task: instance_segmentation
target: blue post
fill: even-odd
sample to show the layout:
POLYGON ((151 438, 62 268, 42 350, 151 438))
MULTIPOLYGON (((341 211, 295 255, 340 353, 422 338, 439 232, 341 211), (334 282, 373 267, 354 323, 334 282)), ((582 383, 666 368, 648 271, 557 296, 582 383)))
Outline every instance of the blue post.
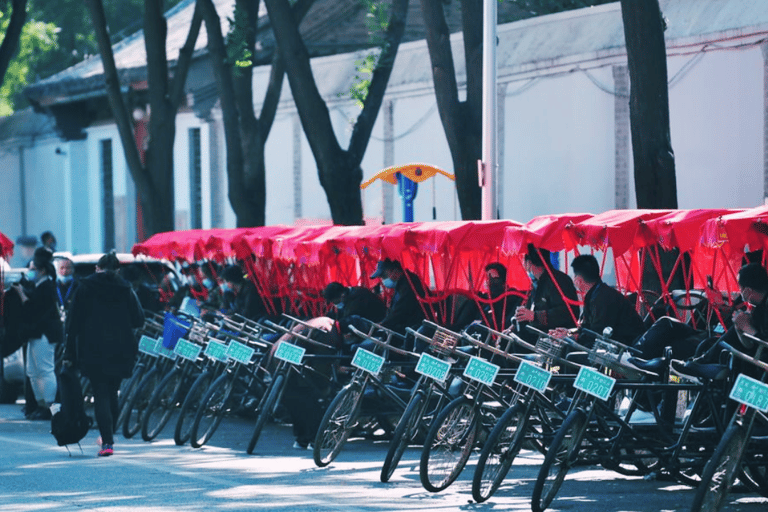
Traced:
POLYGON ((407 177, 398 172, 397 174, 398 184, 398 192, 403 201, 403 218, 404 222, 413 222, 413 201, 417 195, 418 185, 407 177))

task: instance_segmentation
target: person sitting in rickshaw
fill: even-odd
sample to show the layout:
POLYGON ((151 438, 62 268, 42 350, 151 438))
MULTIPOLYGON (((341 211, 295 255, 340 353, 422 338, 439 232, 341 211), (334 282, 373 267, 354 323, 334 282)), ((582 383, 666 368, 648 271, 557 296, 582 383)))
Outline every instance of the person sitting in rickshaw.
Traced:
POLYGON ((553 267, 550 260, 550 252, 545 249, 537 249, 530 243, 524 258, 524 267, 531 280, 532 288, 525 305, 517 308, 514 317, 519 336, 529 342, 535 342, 537 336, 527 331, 524 326, 529 325, 545 332, 558 327, 569 328, 575 327, 579 312, 577 293, 572 280, 568 275, 553 267))
MULTIPOLYGON (((386 304, 380 297, 368 288, 359 286, 347 287, 335 281, 328 284, 322 293, 324 299, 330 304, 334 306, 327 316, 337 321, 342 334, 348 334, 350 324, 360 328, 358 319, 362 318, 375 323, 381 322, 387 312, 386 304)), ((362 329, 367 328, 362 325, 362 329)))
POLYGON ((406 327, 418 327, 424 318, 424 311, 417 297, 424 297, 425 293, 422 283, 418 276, 409 270, 404 270, 399 262, 388 259, 379 262, 376 269, 371 275, 371 279, 379 278, 383 287, 395 290, 385 315, 379 324, 384 327, 400 334, 405 334, 406 327))
MULTIPOLYGON (((578 256, 571 263, 574 275, 573 282, 578 292, 583 298, 583 310, 579 320, 579 324, 575 331, 569 333, 582 345, 590 349, 596 337, 585 330, 602 334, 607 327, 611 329, 610 338, 630 346, 644 331, 644 323, 629 300, 619 291, 602 281, 598 262, 593 255, 586 254, 578 256)), ((568 329, 560 327, 550 331, 551 335, 561 338, 569 334, 568 329)))
POLYGON ((251 280, 246 278, 242 269, 239 265, 227 265, 221 273, 222 282, 221 287, 223 294, 226 314, 238 314, 250 320, 256 321, 266 316, 267 312, 263 301, 255 285, 251 280))

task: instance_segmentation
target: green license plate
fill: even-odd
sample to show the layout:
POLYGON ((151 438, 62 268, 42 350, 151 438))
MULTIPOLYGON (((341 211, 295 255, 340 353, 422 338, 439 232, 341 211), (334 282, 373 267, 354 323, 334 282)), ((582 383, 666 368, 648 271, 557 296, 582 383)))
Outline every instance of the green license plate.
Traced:
POLYGON ((603 400, 607 400, 611 393, 616 380, 593 369, 582 366, 574 383, 574 387, 586 393, 603 400))
POLYGON ((176 354, 184 359, 191 361, 195 361, 199 355, 202 349, 202 347, 183 339, 179 339, 174 350, 176 354))
POLYGON ((149 337, 143 334, 140 339, 139 346, 139 351, 150 356, 157 357, 157 348, 158 340, 149 337))
POLYGON ((249 363, 255 351, 256 350, 243 344, 233 340, 229 344, 227 348, 227 356, 232 359, 241 363, 245 364, 249 363))
POLYGON ((228 358, 227 357, 227 345, 221 342, 209 340, 204 353, 205 355, 214 360, 222 362, 226 362, 228 358))
POLYGON ((283 341, 279 343, 274 355, 278 359, 296 365, 301 365, 306 349, 287 342, 283 341))
POLYGON ((515 381, 527 387, 534 389, 539 392, 544 393, 553 375, 548 371, 538 367, 526 361, 523 361, 515 374, 514 381, 515 381))
POLYGON ((422 353, 415 370, 419 374, 424 375, 439 382, 445 382, 452 365, 447 362, 434 357, 426 353, 422 353))
POLYGON ((375 354, 362 348, 358 348, 352 360, 352 365, 360 369, 373 375, 378 375, 385 361, 384 357, 375 354))
POLYGON ((162 342, 162 338, 158 338, 156 348, 158 355, 171 360, 175 360, 177 357, 176 353, 172 349, 168 349, 163 346, 162 342))
POLYGON ((464 371, 464 376, 488 386, 492 385, 499 371, 500 367, 496 365, 477 357, 472 356, 464 371))
POLYGON ((739 374, 730 394, 730 398, 738 402, 758 410, 764 413, 768 412, 768 384, 766 384, 743 374, 739 374))

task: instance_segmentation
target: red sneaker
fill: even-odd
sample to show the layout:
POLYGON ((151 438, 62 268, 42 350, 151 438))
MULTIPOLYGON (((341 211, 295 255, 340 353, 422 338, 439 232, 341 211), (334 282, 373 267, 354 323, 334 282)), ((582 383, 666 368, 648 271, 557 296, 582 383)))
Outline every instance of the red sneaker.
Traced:
POLYGON ((98 456, 102 457, 105 456, 110 456, 114 454, 112 445, 108 444, 103 444, 101 449, 98 453, 98 456))

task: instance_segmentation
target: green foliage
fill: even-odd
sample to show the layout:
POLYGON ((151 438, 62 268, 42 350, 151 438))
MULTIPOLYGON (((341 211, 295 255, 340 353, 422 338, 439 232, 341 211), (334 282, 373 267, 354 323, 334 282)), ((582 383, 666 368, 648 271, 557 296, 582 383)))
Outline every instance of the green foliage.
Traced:
MULTIPOLYGON (((39 79, 46 78, 72 66, 90 56, 98 54, 98 49, 89 13, 83 0, 29 0, 27 22, 24 32, 30 34, 28 51, 24 51, 24 34, 20 43, 20 52, 11 63, 0 93, 3 115, 26 106, 27 102, 22 92, 25 86, 39 79), (16 74, 16 81, 13 86, 7 84, 13 69, 16 74)), ((142 29, 143 25, 144 0, 102 0, 113 44, 142 29)), ((10 1, 0 0, 0 11, 10 14, 10 1)), ((184 0, 164 0, 166 11, 184 0)))
MULTIPOLYGON (((30 20, 25 24, 20 38, 18 51, 15 57, 10 63, 2 84, 0 88, 0 116, 6 116, 13 113, 16 101, 26 86, 32 69, 40 62, 43 55, 55 47, 58 29, 51 23, 45 23, 40 21, 30 20)), ((10 11, 0 12, 0 31, 5 35, 10 19, 10 11)))
POLYGON ((351 97, 359 108, 362 109, 366 100, 372 77, 378 61, 378 55, 373 53, 369 53, 362 59, 355 61, 356 73, 353 84, 349 92, 351 97))
POLYGON ((382 43, 381 35, 387 31, 389 25, 390 9, 390 3, 382 1, 372 0, 360 0, 366 8, 367 11, 365 21, 371 42, 378 44, 382 43))
POLYGON ((236 73, 242 69, 253 66, 253 54, 249 46, 248 39, 249 32, 251 29, 248 25, 248 20, 247 13, 240 8, 236 8, 234 14, 234 18, 228 18, 230 29, 226 37, 227 62, 234 67, 236 73))

